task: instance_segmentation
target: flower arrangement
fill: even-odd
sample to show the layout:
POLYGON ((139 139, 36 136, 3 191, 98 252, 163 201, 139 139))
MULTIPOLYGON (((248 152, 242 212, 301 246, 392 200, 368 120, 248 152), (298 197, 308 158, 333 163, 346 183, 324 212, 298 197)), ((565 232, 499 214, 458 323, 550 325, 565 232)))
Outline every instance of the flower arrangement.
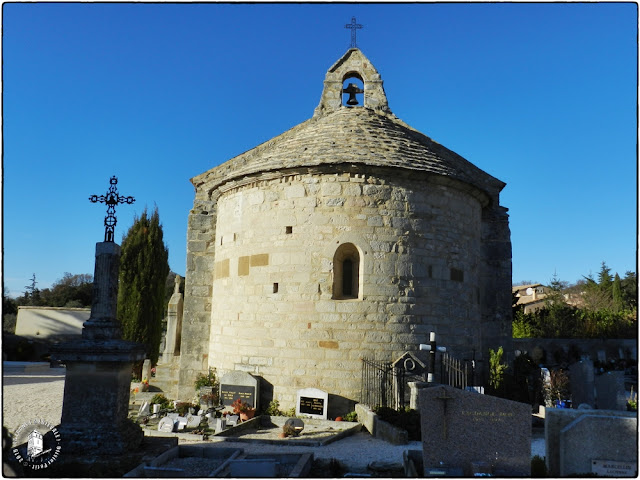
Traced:
POLYGON ((200 396, 200 403, 206 405, 211 406, 215 406, 218 400, 218 395, 213 393, 206 393, 200 396))
POLYGON ((147 378, 144 378, 141 383, 141 391, 145 392, 148 391, 149 387, 149 382, 147 378))
POLYGON ((140 392, 139 387, 136 386, 135 388, 131 389, 131 393, 133 394, 133 403, 135 403, 136 395, 140 392))
POLYGON ((150 373, 151 371, 151 376, 154 377, 156 376, 156 367, 152 367, 150 373))
POLYGON ((255 415, 255 408, 250 407, 248 403, 243 401, 239 398, 234 401, 231 405, 235 414, 239 414, 242 421, 247 420, 251 418, 255 415))

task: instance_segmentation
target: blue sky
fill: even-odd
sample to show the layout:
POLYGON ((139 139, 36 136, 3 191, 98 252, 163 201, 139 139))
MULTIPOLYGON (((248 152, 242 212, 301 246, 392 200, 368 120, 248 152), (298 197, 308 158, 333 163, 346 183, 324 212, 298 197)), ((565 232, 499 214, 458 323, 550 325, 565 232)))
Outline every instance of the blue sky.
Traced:
POLYGON ((603 260, 617 273, 636 269, 637 179, 637 7, 635 3, 493 4, 270 4, 4 3, 2 12, 3 96, 3 283, 11 295, 21 295, 34 272, 40 288, 48 287, 65 273, 93 273, 95 243, 103 240, 105 207, 88 202, 89 195, 106 193, 111 175, 117 175, 119 193, 136 197, 136 204, 117 207, 117 243, 143 209, 158 207, 173 272, 185 274, 187 217, 194 198, 189 179, 279 134, 311 117, 320 99, 325 71, 349 49, 350 31, 344 28, 353 15, 364 28, 358 31, 358 46, 381 74, 391 110, 404 121, 506 183, 500 202, 509 209, 513 248, 513 281, 549 281, 554 274, 570 283, 598 270, 603 260))

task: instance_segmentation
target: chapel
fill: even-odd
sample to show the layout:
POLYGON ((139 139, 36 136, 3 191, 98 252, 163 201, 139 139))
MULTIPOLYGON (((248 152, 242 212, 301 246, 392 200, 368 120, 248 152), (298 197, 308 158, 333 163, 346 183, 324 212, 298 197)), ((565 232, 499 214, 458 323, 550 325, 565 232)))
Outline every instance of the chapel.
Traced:
POLYGON ((380 74, 359 48, 350 48, 326 73, 320 101, 311 118, 272 139, 191 179, 196 191, 188 220, 187 259, 177 393, 180 399, 192 398, 195 375, 215 366, 219 375, 235 370, 247 371, 261 380, 262 403, 277 399, 284 410, 294 406, 297 389, 321 388, 347 407, 360 399, 362 358, 391 362, 429 340, 432 331, 455 357, 475 360, 478 377, 486 376, 489 348, 511 348, 511 245, 507 209, 499 204, 504 183, 400 120, 391 112, 380 74))

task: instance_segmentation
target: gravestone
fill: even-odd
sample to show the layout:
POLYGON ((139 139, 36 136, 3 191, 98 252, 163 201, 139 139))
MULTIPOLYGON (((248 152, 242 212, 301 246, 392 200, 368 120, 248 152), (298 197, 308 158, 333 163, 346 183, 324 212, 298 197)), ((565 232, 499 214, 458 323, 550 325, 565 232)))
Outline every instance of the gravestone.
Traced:
POLYGON ((571 388, 572 404, 577 405, 585 403, 592 406, 595 405, 595 374, 593 362, 590 360, 582 360, 573 364, 569 368, 569 372, 571 388))
POLYGON ((597 357, 599 362, 604 363, 606 363, 606 351, 602 350, 598 350, 597 353, 597 357))
POLYGON ((175 421, 176 425, 178 431, 182 430, 186 427, 187 423, 187 417, 178 416, 175 421))
POLYGON ((197 428, 200 424, 202 417, 198 415, 187 414, 186 418, 187 422, 186 424, 186 428, 197 428))
MULTIPOLYGON (((630 418, 637 424, 637 412, 628 412, 608 410, 580 409, 558 409, 554 408, 545 410, 545 454, 549 477, 556 477, 560 476, 561 467, 560 452, 563 448, 561 444, 561 432, 570 424, 582 416, 589 415, 603 417, 619 417, 630 418)), ((583 438, 584 447, 591 452, 593 460, 613 460, 617 458, 609 455, 609 446, 615 446, 617 441, 628 442, 633 449, 637 449, 637 440, 634 433, 632 437, 625 439, 621 438, 612 441, 598 432, 591 431, 592 438, 583 438)))
POLYGON ((258 408, 257 401, 259 397, 259 381, 247 372, 239 371, 232 371, 223 375, 220 380, 220 400, 223 406, 230 406, 235 400, 239 398, 253 408, 258 408))
POLYGON ((145 380, 150 383, 151 377, 151 363, 150 359, 145 359, 143 363, 142 372, 142 378, 140 378, 144 381, 145 380))
MULTIPOLYGON (((550 370, 544 367, 540 367, 540 378, 542 386, 542 391, 545 392, 549 387, 551 383, 550 370)), ((544 396, 545 407, 553 407, 553 400, 546 395, 544 396)))
POLYGON ((424 476, 472 476, 477 468, 484 469, 488 465, 493 476, 530 476, 531 438, 531 405, 466 391, 443 385, 438 385, 420 390, 419 399, 422 435, 424 468, 424 476))
POLYGON ((607 460, 592 460, 592 473, 600 477, 610 477, 621 478, 628 477, 632 478, 637 477, 637 462, 623 462, 607 460))
POLYGON ((173 432, 174 428, 174 421, 172 418, 168 417, 163 417, 158 424, 158 431, 162 432, 169 433, 173 432))
POLYGON ((560 431, 560 469, 559 473, 560 477, 576 476, 601 472, 609 467, 610 470, 620 470, 614 475, 607 475, 618 477, 622 476, 637 477, 637 418, 598 415, 596 409, 592 415, 584 415, 577 418, 560 431), (621 467, 626 464, 627 468, 615 468, 614 465, 621 467), (599 462, 594 465, 595 460, 599 462))
POLYGON ((150 413, 149 402, 147 402, 145 401, 141 406, 138 413, 138 416, 148 416, 150 413))
POLYGON ((305 416, 318 419, 327 419, 328 399, 328 393, 322 390, 315 388, 306 388, 297 391, 296 412, 296 416, 305 416))
POLYGON ((624 382, 624 371, 611 371, 603 374, 595 376, 595 385, 598 409, 613 410, 626 410, 626 404, 627 400, 624 382))
POLYGON ((176 275, 174 281, 175 281, 173 294, 169 302, 167 312, 167 328, 165 336, 165 343, 164 348, 161 348, 163 362, 168 363, 172 362, 176 356, 180 355, 181 336, 183 315, 183 296, 180 292, 181 277, 176 275))

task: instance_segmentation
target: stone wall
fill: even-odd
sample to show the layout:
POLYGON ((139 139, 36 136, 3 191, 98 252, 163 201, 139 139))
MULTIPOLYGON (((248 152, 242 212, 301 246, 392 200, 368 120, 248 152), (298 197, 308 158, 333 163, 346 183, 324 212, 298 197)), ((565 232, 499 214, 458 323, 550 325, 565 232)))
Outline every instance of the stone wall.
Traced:
MULTIPOLYGON (((285 409, 293 406, 297 388, 316 387, 354 401, 360 394, 361 356, 388 362, 428 341, 429 331, 437 332, 440 343, 456 356, 471 358, 472 349, 482 350, 481 312, 478 288, 481 263, 482 207, 476 198, 450 185, 442 185, 435 176, 404 175, 392 170, 374 169, 337 173, 316 171, 300 172, 268 180, 257 181, 223 191, 217 201, 216 243, 208 362, 222 373, 231 370, 243 370, 262 377, 273 386, 273 395, 285 409), (353 244, 359 253, 359 298, 334 298, 334 253, 344 244, 353 244)), ((185 312, 185 324, 191 322, 185 312)), ((199 339, 206 333, 202 327, 199 339)))
POLYGON ((216 207, 215 202, 211 201, 205 192, 195 197, 194 207, 189 214, 188 221, 186 273, 180 354, 180 368, 178 390, 178 398, 185 400, 191 400, 195 394, 194 383, 197 373, 206 372, 209 365, 208 356, 208 342, 211 319, 211 297, 213 277, 213 269, 215 245, 215 233, 216 207))
POLYGON ((91 308, 38 307, 26 306, 19 306, 18 311, 15 334, 24 337, 32 337, 40 340, 59 341, 81 336, 83 323, 90 318, 91 308))

